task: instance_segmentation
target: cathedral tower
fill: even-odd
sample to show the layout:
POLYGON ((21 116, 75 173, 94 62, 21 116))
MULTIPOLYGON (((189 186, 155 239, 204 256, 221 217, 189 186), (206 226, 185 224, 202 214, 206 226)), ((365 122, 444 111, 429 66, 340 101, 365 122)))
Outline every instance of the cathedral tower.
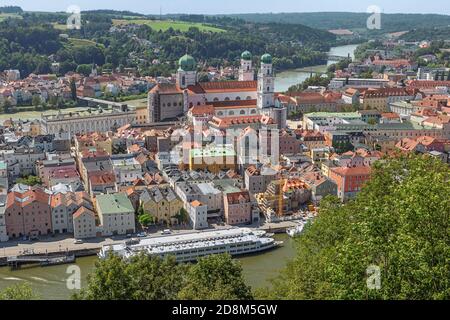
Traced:
POLYGON ((186 89, 188 86, 197 84, 197 65, 195 60, 192 56, 185 54, 179 61, 179 68, 177 72, 177 85, 182 89, 186 89))
POLYGON ((241 65, 239 71, 239 81, 253 81, 254 79, 254 70, 252 64, 252 54, 248 51, 246 51, 242 53, 241 58, 241 65))
POLYGON ((261 68, 258 74, 257 104, 259 110, 266 108, 273 107, 275 103, 274 96, 274 90, 275 81, 273 71, 272 56, 268 54, 264 54, 261 58, 261 68))

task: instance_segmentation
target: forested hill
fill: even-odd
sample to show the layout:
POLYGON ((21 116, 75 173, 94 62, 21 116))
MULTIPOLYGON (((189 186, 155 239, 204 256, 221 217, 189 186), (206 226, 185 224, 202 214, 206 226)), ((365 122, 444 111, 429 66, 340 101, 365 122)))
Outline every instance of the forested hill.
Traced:
MULTIPOLYGON (((253 14, 236 14, 231 16, 243 19, 247 21, 261 23, 272 23, 274 22, 294 24, 302 24, 314 28, 329 30, 342 28, 355 30, 360 29, 366 29, 366 24, 368 17, 372 14, 366 13, 334 12, 319 12, 317 13, 275 13, 253 14)), ((386 32, 406 31, 419 28, 445 27, 450 25, 450 16, 446 15, 430 14, 382 14, 382 29, 386 32)))
POLYGON ((428 40, 446 40, 450 39, 450 26, 446 27, 436 28, 427 28, 415 29, 401 36, 400 39, 407 41, 420 41, 425 39, 428 40))

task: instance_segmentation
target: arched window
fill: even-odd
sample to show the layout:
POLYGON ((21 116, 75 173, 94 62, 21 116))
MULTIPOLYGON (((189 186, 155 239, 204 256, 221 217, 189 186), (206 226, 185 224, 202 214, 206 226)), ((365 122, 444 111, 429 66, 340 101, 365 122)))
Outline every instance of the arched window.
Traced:
POLYGON ((200 106, 201 103, 199 102, 197 102, 197 106, 200 106))
POLYGON ((249 95, 248 97, 247 95, 246 100, 251 100, 252 99, 249 95))
POLYGON ((223 116, 223 112, 221 111, 219 111, 218 114, 218 116, 223 116))
POLYGON ((169 107, 171 107, 171 103, 170 102, 166 105, 169 107))
POLYGON ((252 111, 251 109, 251 114, 256 114, 256 110, 254 108, 252 111))
POLYGON ((227 97, 223 100, 228 101, 230 101, 230 99, 231 98, 227 97))
POLYGON ((213 100, 214 102, 218 102, 219 100, 216 96, 213 100))
POLYGON ((245 110, 241 110, 240 113, 241 115, 245 115, 245 110))
POLYGON ((193 107, 193 103, 191 101, 189 105, 191 107, 193 107))
POLYGON ((182 76, 182 86, 185 86, 186 80, 185 76, 182 76))
POLYGON ((230 111, 229 114, 231 116, 233 116, 235 114, 234 111, 230 111))
POLYGON ((241 100, 241 99, 239 96, 234 99, 237 101, 241 100))

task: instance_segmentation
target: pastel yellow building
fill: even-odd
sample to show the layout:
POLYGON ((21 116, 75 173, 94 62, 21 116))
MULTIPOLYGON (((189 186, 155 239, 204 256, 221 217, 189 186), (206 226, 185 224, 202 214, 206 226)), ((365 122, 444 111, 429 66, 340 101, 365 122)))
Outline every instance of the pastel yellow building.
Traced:
POLYGON ((148 110, 147 106, 139 106, 141 107, 136 107, 136 116, 135 123, 139 125, 144 125, 149 123, 148 120, 148 110))
POLYGON ((236 153, 232 145, 219 145, 215 146, 211 146, 199 149, 192 149, 190 153, 189 164, 189 170, 193 171, 200 170, 207 170, 213 173, 218 173, 223 170, 236 170, 236 153))
POLYGON ((161 187, 157 186, 155 187, 144 190, 140 197, 140 202, 145 212, 149 214, 154 218, 156 223, 176 224, 178 219, 175 217, 179 215, 180 211, 183 207, 183 202, 178 198, 173 189, 168 186, 161 187))

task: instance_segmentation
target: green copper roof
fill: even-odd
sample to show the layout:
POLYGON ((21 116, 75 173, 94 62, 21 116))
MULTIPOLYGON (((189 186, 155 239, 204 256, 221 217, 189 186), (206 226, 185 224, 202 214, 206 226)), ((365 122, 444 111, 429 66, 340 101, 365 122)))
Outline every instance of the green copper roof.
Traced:
POLYGON ((179 63, 179 68, 183 71, 195 71, 197 66, 196 63, 195 59, 191 56, 187 54, 180 58, 179 63))
POLYGON ((248 61, 252 60, 252 54, 248 51, 244 51, 241 56, 241 59, 244 60, 248 61))
POLYGON ((134 212, 133 206, 131 202, 125 193, 115 193, 117 194, 112 194, 98 195, 96 198, 97 203, 97 207, 102 214, 116 214, 134 212))
POLYGON ((267 54, 264 54, 261 58, 262 63, 268 64, 272 64, 272 57, 271 55, 266 53, 267 54))

